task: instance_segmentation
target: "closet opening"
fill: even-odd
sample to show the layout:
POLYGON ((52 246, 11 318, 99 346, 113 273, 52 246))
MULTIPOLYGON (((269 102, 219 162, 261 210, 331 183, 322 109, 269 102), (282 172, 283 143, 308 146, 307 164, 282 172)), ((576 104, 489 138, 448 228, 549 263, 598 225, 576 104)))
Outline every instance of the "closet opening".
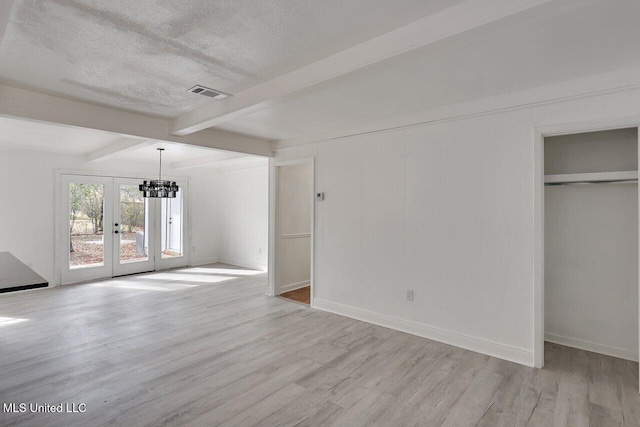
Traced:
POLYGON ((638 128, 620 129, 545 137, 543 141, 544 198, 543 224, 544 234, 543 309, 544 357, 558 351, 559 345, 637 362, 639 353, 638 272, 639 221, 638 212, 638 128))

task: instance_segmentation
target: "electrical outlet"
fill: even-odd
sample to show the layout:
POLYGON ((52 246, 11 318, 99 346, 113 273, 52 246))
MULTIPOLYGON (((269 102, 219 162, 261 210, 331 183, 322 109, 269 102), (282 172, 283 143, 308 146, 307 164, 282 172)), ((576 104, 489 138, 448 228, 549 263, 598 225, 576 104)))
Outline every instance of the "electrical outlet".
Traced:
POLYGON ((259 248, 258 251, 259 254, 262 254, 262 248, 259 248))
POLYGON ((414 290, 407 290, 406 293, 406 300, 409 301, 414 301, 414 290))

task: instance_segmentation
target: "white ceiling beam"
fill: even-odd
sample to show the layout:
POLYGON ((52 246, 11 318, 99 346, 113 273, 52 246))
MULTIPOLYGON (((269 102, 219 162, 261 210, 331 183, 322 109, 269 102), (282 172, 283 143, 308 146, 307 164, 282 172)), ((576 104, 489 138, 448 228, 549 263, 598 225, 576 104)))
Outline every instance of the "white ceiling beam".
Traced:
POLYGON ((430 109, 376 120, 364 120, 359 122, 285 139, 272 142, 272 149, 277 152, 319 142, 339 139, 380 132, 393 131, 398 129, 431 124, 524 108, 533 108, 544 105, 623 91, 640 89, 640 66, 610 72, 523 90, 430 109))
POLYGON ((142 147, 154 144, 156 140, 138 139, 124 138, 99 148, 85 155, 85 160, 88 162, 97 162, 107 160, 121 154, 135 150, 142 147))
POLYGON ((172 122, 170 132, 174 135, 187 135, 231 120, 242 115, 258 110, 271 101, 300 90, 392 57, 469 31, 484 25, 544 4, 553 0, 468 0, 459 4, 372 39, 284 75, 258 85, 223 101, 213 101, 181 116, 172 122))
POLYGON ((118 134, 124 137, 130 136, 161 141, 175 142, 242 153, 269 157, 273 156, 269 142, 262 139, 211 129, 196 134, 179 137, 169 133, 169 121, 140 114, 117 110, 110 108, 12 87, 0 85, 0 116, 19 118, 68 126, 101 130, 118 134))
POLYGON ((184 169, 202 166, 237 158, 244 158, 249 157, 243 154, 231 153, 220 153, 214 155, 202 157, 194 159, 187 160, 174 162, 170 165, 172 170, 184 169))
POLYGON ((0 46, 3 40, 6 29, 7 28, 13 6, 14 0, 4 0, 0 2, 0 46))

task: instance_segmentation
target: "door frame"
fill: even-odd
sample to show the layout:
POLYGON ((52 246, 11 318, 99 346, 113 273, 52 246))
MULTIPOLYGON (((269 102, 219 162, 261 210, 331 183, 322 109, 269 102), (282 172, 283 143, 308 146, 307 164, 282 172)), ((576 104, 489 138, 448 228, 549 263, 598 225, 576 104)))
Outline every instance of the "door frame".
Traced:
MULTIPOLYGON (((629 128, 638 128, 638 145, 639 169, 640 167, 640 117, 625 117, 581 122, 565 123, 534 127, 533 159, 534 161, 533 170, 534 198, 533 202, 534 212, 533 218, 534 222, 533 279, 533 366, 537 368, 544 368, 544 335, 545 331, 544 322, 544 263, 545 257, 544 244, 544 139, 548 137, 629 128)), ((639 311, 638 322, 640 335, 640 261, 639 264, 639 311)), ((639 224, 640 222, 640 184, 639 187, 639 224)), ((640 231, 637 239, 640 247, 640 231)))
POLYGON ((317 208, 315 199, 316 185, 316 174, 315 157, 308 157, 299 159, 283 161, 276 161, 273 159, 269 159, 269 243, 268 266, 268 288, 266 294, 269 296, 276 296, 280 294, 280 275, 278 269, 279 254, 280 248, 279 249, 278 229, 277 225, 279 216, 278 207, 278 195, 279 189, 278 182, 279 178, 278 167, 289 166, 304 164, 311 164, 312 173, 312 190, 309 196, 311 204, 310 257, 310 306, 314 308, 314 296, 316 292, 317 286, 315 263, 316 243, 315 235, 316 229, 316 210, 317 208))
MULTIPOLYGON (((148 219, 148 228, 145 226, 145 233, 148 239, 148 247, 147 260, 128 263, 121 263, 120 258, 122 228, 118 227, 118 233, 113 235, 112 252, 113 250, 112 277, 131 274, 153 271, 157 260, 156 236, 157 232, 149 233, 150 229, 155 231, 155 227, 157 215, 157 203, 153 203, 150 199, 145 199, 145 219, 148 219)), ((113 181, 113 211, 111 214, 114 229, 117 219, 120 224, 122 222, 120 210, 120 184, 133 185, 140 182, 134 178, 110 177, 113 181)))
MULTIPOLYGON (((62 270, 65 266, 66 258, 63 251, 66 244, 65 227, 62 226, 62 220, 67 214, 66 209, 63 205, 63 191, 67 190, 63 187, 63 175, 76 175, 88 177, 119 178, 142 180, 149 179, 149 173, 133 173, 107 170, 101 171, 92 171, 72 169, 55 169, 55 201, 54 228, 55 232, 54 243, 55 248, 54 253, 55 271, 54 286, 62 285, 62 270)), ((167 180, 176 181, 180 187, 180 191, 184 191, 183 196, 183 217, 186 222, 183 227, 183 256, 175 260, 158 258, 155 263, 155 271, 191 265, 191 215, 189 207, 189 178, 181 176, 166 176, 167 180), (177 266, 177 260, 186 261, 177 266)), ((160 209, 156 209, 155 221, 160 222, 160 209)))

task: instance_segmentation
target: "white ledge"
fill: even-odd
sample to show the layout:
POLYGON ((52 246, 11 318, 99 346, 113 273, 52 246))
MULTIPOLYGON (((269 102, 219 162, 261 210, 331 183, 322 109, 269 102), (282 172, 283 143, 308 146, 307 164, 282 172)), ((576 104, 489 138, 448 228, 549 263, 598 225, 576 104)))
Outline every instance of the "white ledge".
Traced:
POLYGON ((613 172, 578 173, 576 174, 559 174, 545 175, 545 183, 555 184, 566 183, 591 182, 604 182, 615 181, 638 180, 638 171, 615 171, 613 172))

